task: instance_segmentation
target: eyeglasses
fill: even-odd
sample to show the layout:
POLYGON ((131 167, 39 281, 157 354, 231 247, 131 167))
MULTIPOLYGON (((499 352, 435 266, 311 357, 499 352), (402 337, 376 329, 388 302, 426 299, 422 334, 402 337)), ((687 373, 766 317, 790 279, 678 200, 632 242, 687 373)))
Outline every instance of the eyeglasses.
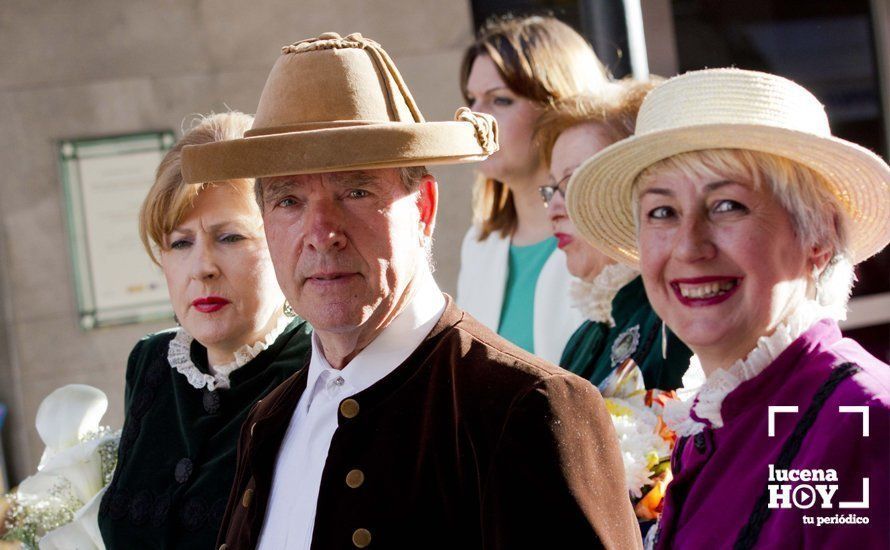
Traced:
POLYGON ((560 181, 553 185, 541 186, 539 188, 539 192, 543 200, 545 207, 548 207, 554 196, 557 192, 564 200, 566 196, 567 183, 573 173, 571 172, 560 180, 560 181))

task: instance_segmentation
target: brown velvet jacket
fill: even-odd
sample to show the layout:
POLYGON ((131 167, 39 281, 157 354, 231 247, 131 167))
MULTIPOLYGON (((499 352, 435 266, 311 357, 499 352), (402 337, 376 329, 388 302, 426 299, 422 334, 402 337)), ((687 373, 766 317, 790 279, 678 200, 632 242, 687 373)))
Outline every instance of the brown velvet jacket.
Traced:
MULTIPOLYGON (((371 387, 343 401, 321 481, 312 546, 314 550, 365 548, 394 549, 641 548, 639 529, 629 501, 617 439, 601 396, 593 385, 508 343, 454 305, 449 298, 444 314, 428 336, 403 364, 371 387)), ((261 532, 280 445, 307 381, 305 367, 256 404, 247 419, 239 441, 237 473, 217 542, 225 549, 255 548, 261 532)))

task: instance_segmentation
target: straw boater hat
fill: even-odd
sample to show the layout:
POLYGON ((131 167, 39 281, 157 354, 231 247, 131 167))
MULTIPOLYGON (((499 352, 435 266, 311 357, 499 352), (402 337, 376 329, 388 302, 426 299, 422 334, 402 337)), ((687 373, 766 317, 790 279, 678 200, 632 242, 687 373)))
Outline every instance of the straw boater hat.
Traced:
POLYGON ((742 149, 773 154, 805 165, 824 177, 848 218, 851 259, 855 265, 882 250, 890 241, 890 167, 876 154, 858 145, 832 136, 824 108, 812 94, 792 81, 765 73, 733 69, 714 69, 690 72, 667 80, 646 97, 638 115, 635 135, 604 149, 577 169, 568 185, 567 204, 569 215, 584 238, 617 261, 634 266, 640 262, 632 207, 633 183, 645 169, 661 160, 685 152, 721 148, 742 149))
POLYGON ((286 46, 271 71, 260 99, 253 128, 241 139, 185 147, 182 154, 183 176, 187 184, 234 179, 351 170, 456 163, 482 160, 497 150, 496 125, 493 117, 460 108, 452 122, 426 122, 395 65, 379 44, 356 33, 343 37, 335 33, 324 34, 286 46))

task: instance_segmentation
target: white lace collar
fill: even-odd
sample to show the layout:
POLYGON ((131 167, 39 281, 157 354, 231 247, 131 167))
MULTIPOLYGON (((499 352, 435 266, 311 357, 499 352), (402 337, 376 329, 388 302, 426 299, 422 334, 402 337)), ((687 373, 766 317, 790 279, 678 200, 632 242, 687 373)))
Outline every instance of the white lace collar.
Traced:
POLYGON ((209 391, 213 391, 217 389, 228 389, 230 385, 229 375, 249 362, 274 343, 291 321, 289 317, 281 316, 276 325, 263 339, 252 345, 244 345, 234 353, 233 361, 217 366, 210 366, 211 374, 204 374, 192 361, 190 355, 190 348, 194 338, 181 327, 176 330, 176 335, 169 344, 167 358, 170 366, 186 377, 190 385, 197 389, 201 389, 206 386, 209 391))
POLYGON ((589 320, 608 324, 611 328, 615 324, 611 314, 613 300, 618 291, 637 276, 639 272, 623 264, 615 263, 606 266, 592 281, 588 282, 578 279, 573 279, 570 284, 570 296, 572 307, 578 310, 589 320))
MULTIPOLYGON (((719 369, 709 375, 699 390, 686 401, 672 400, 665 406, 663 418, 668 427, 681 436, 690 436, 701 432, 708 424, 715 429, 724 426, 721 411, 724 398, 742 383, 754 378, 768 366, 795 340, 816 322, 825 317, 824 311, 814 304, 808 302, 800 306, 778 326, 772 335, 762 337, 758 340, 755 348, 743 359, 739 359, 727 370, 719 369)), ((701 369, 699 358, 692 356, 690 369, 701 369)))

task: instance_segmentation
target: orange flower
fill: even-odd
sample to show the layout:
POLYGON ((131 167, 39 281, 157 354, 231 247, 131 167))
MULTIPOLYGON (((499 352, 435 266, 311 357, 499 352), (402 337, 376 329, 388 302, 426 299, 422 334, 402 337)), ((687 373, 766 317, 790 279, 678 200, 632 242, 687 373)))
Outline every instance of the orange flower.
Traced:
POLYGON ((664 497, 666 489, 672 478, 669 467, 655 482, 650 490, 645 494, 635 506, 635 512, 637 517, 644 520, 648 520, 657 519, 662 510, 664 497))

